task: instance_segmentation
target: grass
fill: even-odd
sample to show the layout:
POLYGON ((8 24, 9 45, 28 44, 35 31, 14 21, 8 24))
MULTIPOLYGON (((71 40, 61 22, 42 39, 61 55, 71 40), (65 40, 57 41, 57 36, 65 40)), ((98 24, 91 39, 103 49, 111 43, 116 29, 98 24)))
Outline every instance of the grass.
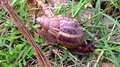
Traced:
MULTIPOLYGON (((84 6, 88 3, 92 1, 90 0, 81 0, 78 4, 74 4, 74 0, 71 1, 66 7, 62 7, 62 5, 59 5, 56 12, 55 13, 56 15, 61 14, 69 15, 70 16, 74 18, 79 19, 76 17, 82 17, 81 12, 82 10, 92 10, 96 14, 89 19, 87 20, 83 20, 79 23, 81 24, 85 27, 83 29, 86 34, 87 34, 84 40, 89 40, 93 41, 93 44, 97 47, 95 51, 89 55, 80 56, 71 54, 66 48, 62 46, 58 46, 57 48, 53 48, 53 55, 48 55, 52 47, 50 46, 45 46, 40 44, 42 44, 46 41, 44 40, 38 36, 36 36, 34 35, 36 31, 38 26, 35 23, 33 19, 35 15, 33 14, 27 14, 29 13, 28 11, 33 9, 34 8, 30 8, 27 4, 27 1, 25 0, 20 1, 18 0, 12 0, 12 5, 14 9, 19 15, 25 23, 25 24, 29 29, 29 30, 33 32, 34 38, 35 40, 46 54, 49 58, 52 64, 56 65, 54 66, 56 67, 63 66, 61 65, 68 66, 77 67, 81 65, 86 65, 86 67, 89 67, 91 62, 94 62, 96 65, 93 66, 95 67, 97 64, 97 67, 101 66, 96 62, 103 62, 105 61, 113 63, 117 66, 115 67, 120 67, 120 45, 120 40, 118 41, 115 39, 112 40, 111 38, 115 35, 120 36, 116 34, 120 33, 120 22, 118 18, 120 18, 120 16, 118 16, 114 18, 111 16, 106 14, 106 11, 110 9, 111 9, 111 7, 116 7, 114 8, 120 10, 120 5, 115 2, 115 0, 110 0, 110 3, 112 6, 107 8, 103 10, 100 8, 100 4, 101 4, 103 0, 99 0, 95 3, 98 5, 94 6, 96 7, 91 9, 87 8, 85 9, 84 6), (103 20, 103 16, 108 18, 111 22, 105 21, 101 21, 103 20), (91 23, 90 20, 95 20, 95 23, 91 23), (71 6, 70 7, 70 8, 67 7, 71 6), (96 57, 97 56, 99 57, 96 57)), ((35 57, 34 52, 32 48, 27 41, 23 36, 20 31, 16 28, 8 14, 3 10, 0 10, 0 66, 5 67, 12 67, 12 64, 15 63, 15 66, 18 67, 22 67, 26 65, 33 65, 32 62, 36 64, 37 62, 36 58, 35 57), (20 55, 20 59, 19 57, 20 55), (15 62, 16 61, 18 62, 15 62)))

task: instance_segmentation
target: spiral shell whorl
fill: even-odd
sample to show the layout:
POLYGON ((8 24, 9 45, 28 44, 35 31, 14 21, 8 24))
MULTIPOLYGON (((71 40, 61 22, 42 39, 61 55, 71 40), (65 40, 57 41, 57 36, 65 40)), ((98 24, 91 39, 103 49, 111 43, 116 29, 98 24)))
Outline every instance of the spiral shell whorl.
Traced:
POLYGON ((82 43, 83 45, 83 39, 84 33, 82 31, 82 27, 77 20, 73 19, 70 17, 62 15, 58 15, 60 16, 47 17, 43 16, 45 17, 41 17, 37 19, 36 20, 42 25, 42 29, 47 31, 43 31, 46 33, 44 33, 41 32, 43 35, 44 36, 40 35, 45 39, 51 44, 55 44, 59 43, 59 44, 64 46, 68 48, 74 48, 79 47, 82 43), (48 35, 45 35, 43 34, 47 34, 48 35))
POLYGON ((65 17, 67 18, 64 18, 64 20, 61 20, 60 23, 60 29, 59 33, 57 37, 59 42, 61 43, 59 44, 66 44, 64 46, 68 47, 69 48, 73 48, 79 46, 83 43, 83 38, 82 40, 83 36, 82 28, 77 20, 73 20, 73 19, 69 17, 65 17))
POLYGON ((50 18, 45 16, 41 17, 39 17, 35 20, 46 30, 48 30, 50 23, 50 18))
POLYGON ((50 25, 49 26, 48 33, 49 33, 55 37, 57 36, 60 30, 60 22, 58 18, 54 17, 53 16, 50 20, 50 25))

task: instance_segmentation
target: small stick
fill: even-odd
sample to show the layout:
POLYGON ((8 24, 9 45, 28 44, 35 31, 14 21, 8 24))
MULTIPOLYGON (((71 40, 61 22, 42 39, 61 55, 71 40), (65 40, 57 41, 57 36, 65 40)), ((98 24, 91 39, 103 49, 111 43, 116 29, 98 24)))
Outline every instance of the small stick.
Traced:
POLYGON ((22 33, 24 36, 25 38, 26 36, 26 38, 33 48, 36 54, 36 56, 38 60, 41 67, 52 67, 52 66, 47 58, 43 53, 37 44, 34 40, 32 35, 31 34, 28 30, 23 23, 23 22, 20 18, 19 16, 13 9, 10 5, 8 0, 0 0, 0 2, 1 6, 5 9, 6 13, 7 11, 8 13, 16 26, 22 33))

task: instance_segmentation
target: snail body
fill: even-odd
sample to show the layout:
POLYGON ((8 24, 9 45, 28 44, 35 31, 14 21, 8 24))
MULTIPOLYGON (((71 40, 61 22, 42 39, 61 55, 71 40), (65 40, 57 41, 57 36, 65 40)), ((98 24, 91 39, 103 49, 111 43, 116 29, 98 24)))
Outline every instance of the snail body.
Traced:
POLYGON ((82 30, 82 27, 77 20, 73 19, 70 17, 62 15, 57 15, 59 16, 50 17, 42 16, 44 17, 39 17, 36 19, 38 23, 43 27, 41 28, 39 33, 41 37, 45 39, 49 44, 54 45, 59 44, 64 46, 68 48, 74 48, 78 47, 83 44, 83 40, 84 34, 82 30))

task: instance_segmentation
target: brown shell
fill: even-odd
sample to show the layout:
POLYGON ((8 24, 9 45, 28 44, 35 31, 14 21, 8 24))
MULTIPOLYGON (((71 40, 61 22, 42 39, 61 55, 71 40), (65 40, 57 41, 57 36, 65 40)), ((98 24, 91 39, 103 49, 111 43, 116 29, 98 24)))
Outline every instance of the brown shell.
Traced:
POLYGON ((73 19, 70 17, 64 17, 66 18, 62 18, 64 19, 60 21, 60 30, 58 35, 57 38, 60 44, 63 45, 68 48, 74 48, 80 46, 83 42, 83 36, 82 27, 77 20, 73 19))
POLYGON ((59 31, 60 27, 59 19, 58 21, 57 18, 53 17, 49 17, 43 16, 44 17, 39 17, 36 19, 37 21, 42 27, 39 32, 39 35, 46 40, 47 40, 48 43, 52 45, 57 45, 58 43, 57 38, 56 37, 59 31), (52 21, 52 22, 51 23, 51 21, 52 21), (57 22, 56 23, 56 21, 57 21, 57 22))
POLYGON ((60 15, 56 17, 43 17, 37 18, 37 20, 42 26, 42 30, 40 32, 40 36, 44 38, 44 39, 48 41, 48 43, 53 44, 51 45, 55 45, 59 43, 59 44, 64 46, 68 48, 75 48, 79 46, 83 43, 83 37, 84 33, 82 31, 82 27, 77 20, 70 18, 72 17, 68 17, 61 15, 60 15))

